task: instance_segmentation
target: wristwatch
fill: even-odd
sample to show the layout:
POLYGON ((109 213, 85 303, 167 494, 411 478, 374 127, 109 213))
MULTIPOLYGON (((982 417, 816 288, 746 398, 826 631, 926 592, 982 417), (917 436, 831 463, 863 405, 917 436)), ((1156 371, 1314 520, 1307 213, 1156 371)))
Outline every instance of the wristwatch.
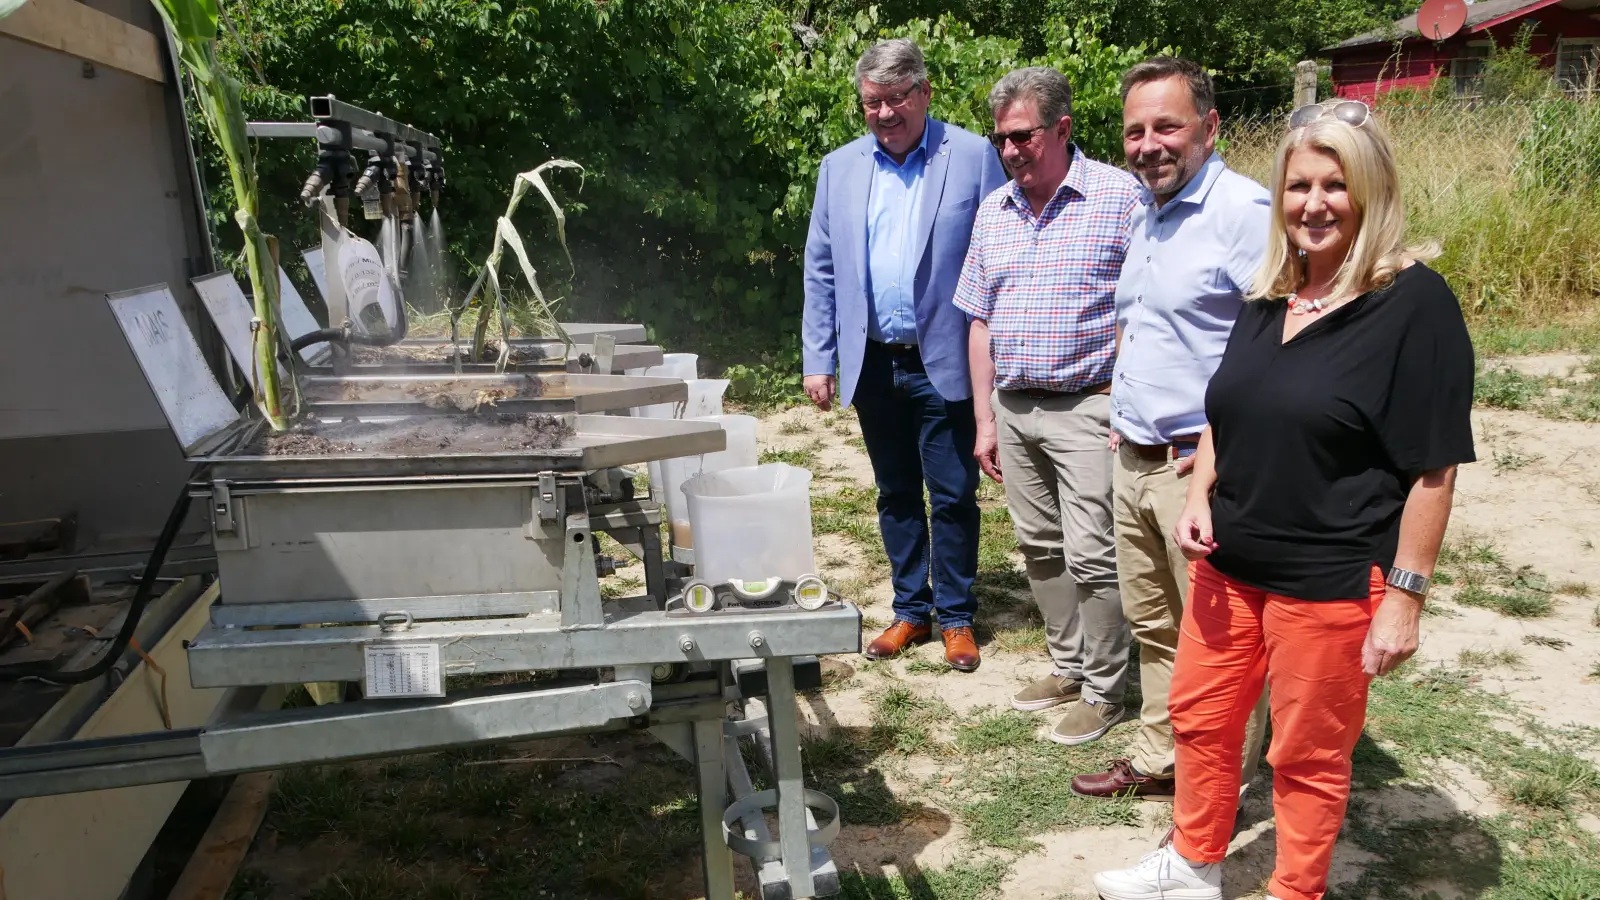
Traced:
POLYGON ((1391 586, 1411 594, 1425 597, 1430 587, 1430 579, 1418 573, 1393 566, 1389 571, 1386 583, 1391 586))

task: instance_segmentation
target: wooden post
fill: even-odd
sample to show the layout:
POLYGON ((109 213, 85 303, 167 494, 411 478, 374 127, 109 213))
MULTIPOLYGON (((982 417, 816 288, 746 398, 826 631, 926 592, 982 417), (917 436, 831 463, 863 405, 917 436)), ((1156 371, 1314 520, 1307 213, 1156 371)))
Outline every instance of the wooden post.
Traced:
POLYGON ((1314 60, 1304 60, 1296 64, 1294 108, 1298 109, 1304 106, 1315 104, 1317 100, 1318 77, 1317 64, 1314 60))
POLYGON ((278 773, 270 771, 244 774, 237 777, 170 894, 168 900, 222 900, 245 859, 270 804, 278 773))

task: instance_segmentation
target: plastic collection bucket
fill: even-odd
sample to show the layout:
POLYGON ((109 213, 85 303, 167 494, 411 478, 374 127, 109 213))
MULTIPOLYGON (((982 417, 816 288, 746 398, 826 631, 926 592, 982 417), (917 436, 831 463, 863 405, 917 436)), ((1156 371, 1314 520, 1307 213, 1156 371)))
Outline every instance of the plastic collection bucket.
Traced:
POLYGON ((663 492, 660 496, 666 500, 669 515, 671 542, 673 547, 690 548, 694 546, 688 502, 682 488, 685 482, 698 475, 737 468, 752 467, 758 465, 757 421, 752 415, 713 415, 695 419, 719 423, 726 434, 726 450, 702 455, 662 460, 663 492))
POLYGON ((774 577, 792 580, 807 574, 815 574, 809 494, 811 472, 781 462, 700 474, 683 484, 693 531, 696 577, 714 583, 732 580, 759 581, 774 577))

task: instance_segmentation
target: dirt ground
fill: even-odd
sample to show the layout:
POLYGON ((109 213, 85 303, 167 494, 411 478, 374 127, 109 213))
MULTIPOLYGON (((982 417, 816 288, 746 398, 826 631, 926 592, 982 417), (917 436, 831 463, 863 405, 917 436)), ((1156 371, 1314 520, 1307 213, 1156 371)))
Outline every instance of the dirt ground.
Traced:
MULTIPOLYGON (((1366 736, 1356 750, 1355 797, 1335 855, 1330 898, 1593 900, 1600 897, 1600 513, 1600 424, 1558 418, 1530 401, 1525 411, 1479 408, 1473 414, 1479 462, 1462 469, 1438 590, 1416 662, 1374 685, 1366 736)), ((801 698, 808 780, 840 801, 846 823, 831 848, 851 900, 1062 900, 1093 897, 1092 872, 1131 864, 1154 846, 1170 823, 1170 804, 1077 799, 1066 781, 1122 754, 1136 725, 1125 722, 1095 744, 1065 749, 1043 740, 1055 715, 1014 713, 1005 704, 1016 686, 1046 671, 1041 623, 1027 594, 999 487, 986 482, 979 584, 982 668, 966 675, 945 667, 937 642, 885 663, 849 654, 824 660, 824 689, 801 698)), ((232 900, 362 900, 366 898, 637 897, 680 900, 700 896, 695 807, 688 766, 639 736, 559 739, 471 754, 290 772, 232 900)), ((811 468, 817 567, 832 586, 862 607, 866 641, 891 620, 891 591, 876 529, 870 471, 853 415, 794 408, 763 417, 759 435, 764 457, 811 468)), ((1263 897, 1274 856, 1270 766, 1265 765, 1245 799, 1223 887, 1227 899, 1263 897)), ((1594 363, 1575 357, 1538 357, 1503 362, 1555 399, 1587 391, 1594 363)), ((607 591, 626 592, 643 584, 636 566, 622 570, 607 591)), ((740 866, 744 896, 755 896, 749 868, 740 866)))
MULTIPOLYGON (((1479 462, 1461 469, 1450 531, 1453 541, 1490 540, 1509 568, 1530 567, 1559 590, 1569 588, 1579 596, 1556 594, 1551 615, 1521 619, 1449 602, 1451 587, 1438 592, 1445 615, 1427 617, 1415 668, 1462 668, 1462 655, 1508 653, 1522 657, 1516 664, 1472 672, 1472 687, 1507 701, 1516 714, 1495 723, 1528 735, 1527 724, 1577 736, 1575 752, 1592 763, 1600 761, 1600 685, 1600 613, 1586 589, 1600 582, 1600 424, 1545 419, 1531 412, 1478 409, 1473 416, 1479 462)), ((1140 803, 1136 823, 1045 830, 1030 836, 1035 846, 1008 859, 997 894, 1008 899, 1093 897, 1092 872, 1132 863, 1154 846, 1170 823, 1170 806, 1140 803)), ((966 675, 943 668, 937 641, 892 664, 869 663, 859 656, 840 661, 855 668, 890 667, 896 680, 968 717, 1003 706, 1016 686, 1046 671, 1038 647, 1013 652, 994 639, 1018 613, 990 618, 982 668, 966 675)), ((926 871, 973 864, 974 846, 958 812, 937 809, 910 822, 884 827, 847 825, 832 849, 841 866, 869 874, 926 871)), ((858 435, 854 421, 797 408, 765 419, 760 433, 764 450, 813 449, 825 490, 847 484, 870 486, 871 471, 863 451, 835 432, 842 423, 858 435)), ((1485 819, 1503 812, 1505 785, 1493 786, 1461 762, 1442 757, 1426 791, 1380 790, 1385 822, 1432 821, 1457 813, 1485 819)), ((1259 897, 1273 865, 1269 771, 1263 773, 1248 794, 1227 875, 1225 897, 1259 897)), ((819 539, 818 560, 830 578, 848 583, 863 578, 855 595, 868 622, 866 640, 891 619, 892 591, 882 570, 861 564, 862 553, 833 534, 819 539)), ((873 683, 857 678, 851 687, 812 699, 801 707, 820 736, 839 728, 870 728, 875 716, 873 683)), ((1506 361, 1527 375, 1585 378, 1579 356, 1547 356, 1506 361)), ((937 757, 922 766, 886 767, 890 790, 914 794, 940 779, 937 757)), ((1346 835, 1336 852, 1334 881, 1350 888, 1374 859, 1346 835)), ((1416 886, 1415 896, 1477 896, 1479 892, 1443 883, 1416 886)), ((1133 726, 1124 723, 1109 735, 1097 762, 1104 762, 1133 726)), ((1592 839, 1600 833, 1592 803, 1575 817, 1592 839)), ((1600 880, 1572 885, 1574 899, 1600 897, 1600 880)), ((1039 740, 1054 721, 1050 713, 1035 714, 1039 740)), ((1001 497, 994 485, 986 485, 984 497, 1001 497)))

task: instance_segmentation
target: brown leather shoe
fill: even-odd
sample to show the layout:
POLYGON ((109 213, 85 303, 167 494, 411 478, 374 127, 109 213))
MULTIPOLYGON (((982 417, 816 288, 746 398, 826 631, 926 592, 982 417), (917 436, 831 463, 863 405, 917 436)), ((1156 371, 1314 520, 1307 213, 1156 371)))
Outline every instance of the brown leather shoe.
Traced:
POLYGON ((1071 791, 1081 796, 1095 798, 1135 797, 1152 800, 1172 800, 1175 782, 1173 778, 1155 778, 1138 773, 1128 759, 1115 759, 1106 772, 1078 775, 1071 780, 1071 791))
POLYGON ((958 627, 941 630, 945 649, 945 658, 951 667, 960 671, 968 672, 976 670, 980 663, 980 653, 975 641, 974 630, 970 627, 958 627))
POLYGON ((901 621, 896 621, 877 638, 871 642, 865 650, 864 655, 869 659, 877 660, 890 658, 902 652, 906 647, 927 641, 931 636, 932 630, 931 625, 914 625, 901 621))

